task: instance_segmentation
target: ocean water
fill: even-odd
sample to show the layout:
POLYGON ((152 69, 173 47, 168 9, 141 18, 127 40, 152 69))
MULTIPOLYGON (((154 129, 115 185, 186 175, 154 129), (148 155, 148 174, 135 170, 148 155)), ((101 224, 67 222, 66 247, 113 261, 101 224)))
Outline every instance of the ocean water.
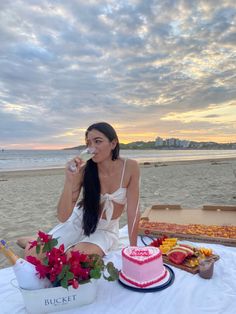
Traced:
MULTIPOLYGON (((77 150, 6 150, 4 151, 0 151, 0 171, 28 170, 33 169, 38 169, 61 168, 65 166, 66 162, 73 158, 75 156, 80 152, 77 150)), ((131 158, 136 160, 140 163, 147 162, 162 162, 173 161, 194 160, 211 159, 232 158, 236 158, 236 150, 121 150, 120 155, 125 158, 131 158)))

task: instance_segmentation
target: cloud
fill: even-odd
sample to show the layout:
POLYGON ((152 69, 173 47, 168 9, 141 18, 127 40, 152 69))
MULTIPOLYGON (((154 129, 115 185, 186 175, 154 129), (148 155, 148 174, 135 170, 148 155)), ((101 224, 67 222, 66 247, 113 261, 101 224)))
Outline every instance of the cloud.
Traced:
POLYGON ((133 139, 152 140, 159 134, 165 137, 174 132, 182 136, 186 135, 190 139, 198 126, 200 137, 208 140, 217 137, 220 123, 222 135, 234 137, 235 128, 232 113, 236 112, 235 47, 235 30, 236 8, 233 0, 214 0, 196 2, 188 0, 148 1, 131 0, 125 1, 45 1, 17 0, 13 2, 6 1, 0 2, 0 67, 0 113, 1 127, 0 142, 7 146, 17 142, 22 147, 31 141, 42 145, 57 147, 72 146, 83 140, 83 133, 87 126, 95 121, 105 120, 116 126, 122 135, 121 141, 126 140, 125 135, 132 134, 133 139), (215 112, 220 105, 220 114, 215 112), (229 115, 229 103, 232 109, 229 115), (207 133, 210 125, 212 131, 207 133), (195 116, 195 121, 189 118, 195 116))

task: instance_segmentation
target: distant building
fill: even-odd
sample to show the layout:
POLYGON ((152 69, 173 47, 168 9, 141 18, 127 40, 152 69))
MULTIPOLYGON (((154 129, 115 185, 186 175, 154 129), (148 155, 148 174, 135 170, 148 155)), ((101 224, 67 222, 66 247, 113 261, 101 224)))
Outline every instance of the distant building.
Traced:
POLYGON ((154 147, 163 148, 172 148, 170 149, 177 148, 181 148, 186 149, 184 148, 199 149, 236 149, 236 143, 225 143, 221 144, 214 142, 208 141, 210 142, 200 142, 185 140, 181 140, 177 138, 170 138, 164 139, 158 136, 154 142, 154 147))
POLYGON ((181 140, 177 138, 174 138, 164 139, 160 137, 157 137, 155 141, 155 147, 180 147, 185 148, 189 147, 191 142, 187 140, 181 140))
POLYGON ((157 147, 164 146, 164 142, 162 138, 161 137, 157 137, 155 142, 155 146, 157 147))
POLYGON ((175 141, 175 146, 177 147, 181 147, 181 140, 177 139, 175 141))
POLYGON ((190 146, 190 141, 186 140, 180 140, 180 147, 187 148, 190 146))
POLYGON ((171 139, 166 139, 167 145, 168 146, 170 147, 171 145, 171 147, 176 146, 176 139, 174 138, 169 138, 171 139))

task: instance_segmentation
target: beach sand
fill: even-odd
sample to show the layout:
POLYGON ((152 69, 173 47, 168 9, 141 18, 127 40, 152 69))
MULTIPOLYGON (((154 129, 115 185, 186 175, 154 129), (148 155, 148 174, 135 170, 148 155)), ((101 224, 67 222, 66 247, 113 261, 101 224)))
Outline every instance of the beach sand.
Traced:
MULTIPOLYGON (((154 204, 179 204, 185 208, 199 208, 203 205, 209 204, 236 205, 236 159, 225 159, 215 160, 156 163, 141 166, 141 185, 140 196, 141 212, 154 204)), ((17 246, 15 241, 18 237, 33 235, 39 230, 47 231, 57 224, 56 213, 56 206, 63 186, 64 178, 64 169, 50 169, 48 170, 37 170, 6 172, 0 172, 0 212, 1 216, 0 225, 0 238, 7 240, 17 254, 22 256, 23 250, 17 246)), ((6 260, 0 253, 0 269, 9 265, 6 260)), ((123 214, 120 223, 120 228, 126 224, 126 214, 123 214)))

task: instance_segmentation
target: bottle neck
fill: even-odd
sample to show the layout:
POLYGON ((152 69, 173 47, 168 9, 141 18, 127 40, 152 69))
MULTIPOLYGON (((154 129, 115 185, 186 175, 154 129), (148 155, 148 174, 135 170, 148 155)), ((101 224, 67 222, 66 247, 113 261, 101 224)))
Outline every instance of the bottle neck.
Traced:
POLYGON ((4 254, 12 265, 15 265, 17 260, 20 258, 5 244, 4 246, 1 241, 0 243, 0 252, 4 254))

